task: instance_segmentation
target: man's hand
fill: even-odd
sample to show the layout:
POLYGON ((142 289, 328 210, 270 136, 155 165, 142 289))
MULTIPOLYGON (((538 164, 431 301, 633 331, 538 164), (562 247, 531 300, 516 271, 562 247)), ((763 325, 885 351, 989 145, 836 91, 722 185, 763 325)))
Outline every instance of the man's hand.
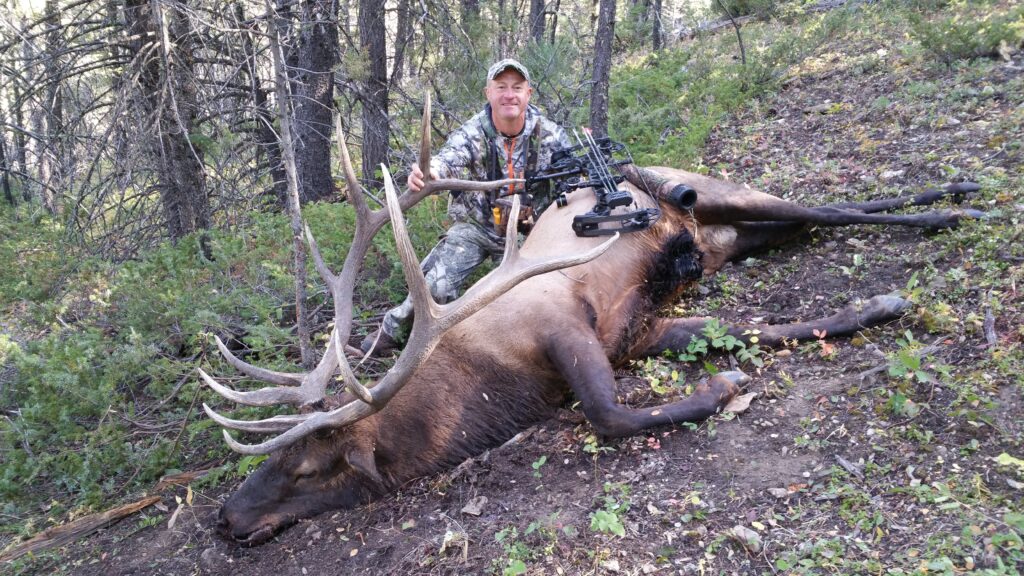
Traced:
MULTIPOLYGON (((413 192, 419 192, 424 187, 425 183, 423 177, 423 173, 418 164, 416 163, 412 165, 407 182, 409 189, 413 192)), ((430 174, 431 180, 438 179, 438 173, 431 167, 430 174)))

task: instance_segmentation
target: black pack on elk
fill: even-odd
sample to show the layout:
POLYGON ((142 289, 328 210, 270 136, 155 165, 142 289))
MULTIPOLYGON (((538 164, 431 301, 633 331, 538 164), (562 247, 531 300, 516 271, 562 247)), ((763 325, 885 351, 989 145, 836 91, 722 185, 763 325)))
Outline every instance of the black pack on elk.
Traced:
MULTIPOLYGON (((399 195, 385 170, 387 210, 371 211, 360 193, 348 194, 357 214, 356 232, 340 274, 335 275, 322 260, 313 238, 306 232, 316 266, 334 297, 335 326, 321 363, 308 373, 278 373, 246 364, 216 340, 227 361, 245 375, 274 385, 247 393, 224 387, 200 370, 203 380, 225 398, 246 405, 292 404, 300 413, 255 421, 230 420, 204 405, 207 414, 225 428, 278 435, 260 444, 244 445, 223 432, 234 451, 271 455, 220 509, 220 530, 246 545, 259 544, 296 520, 336 508, 356 506, 416 478, 456 465, 552 414, 572 394, 598 434, 624 437, 654 426, 705 420, 734 396, 748 377, 739 372, 720 373, 699 386, 691 396, 656 407, 631 408, 616 401, 614 369, 632 359, 685 348, 707 323, 703 318, 659 318, 657 312, 687 285, 719 270, 726 262, 785 242, 809 225, 892 224, 936 229, 955 226, 960 218, 981 216, 977 211, 948 210, 902 215, 880 213, 901 206, 930 204, 951 193, 957 196, 978 189, 973 183, 887 200, 809 208, 731 183, 675 169, 622 167, 639 209, 660 208, 660 219, 645 229, 604 238, 576 236, 572 220, 594 207, 594 193, 584 189, 568 193, 563 206, 545 211, 520 249, 516 247, 516 218, 510 219, 503 263, 454 302, 439 306, 430 296, 403 224, 402 211, 439 189, 492 189, 504 185, 435 179, 419 192, 399 195), (351 332, 353 286, 372 237, 390 218, 415 307, 415 322, 406 348, 390 370, 373 385, 360 384, 343 353, 351 332), (695 189, 697 201, 689 210, 678 207, 679 189, 695 189), (327 386, 338 377, 344 390, 328 395, 327 386)), ((784 339, 813 339, 815 330, 841 336, 899 316, 909 304, 898 296, 882 295, 858 302, 819 320, 780 325, 729 325, 729 333, 743 341, 755 329, 761 345, 777 345, 784 339)), ((425 110, 420 160, 424 175, 429 173, 429 101, 425 110)), ((351 191, 361 189, 343 145, 340 151, 351 191)))

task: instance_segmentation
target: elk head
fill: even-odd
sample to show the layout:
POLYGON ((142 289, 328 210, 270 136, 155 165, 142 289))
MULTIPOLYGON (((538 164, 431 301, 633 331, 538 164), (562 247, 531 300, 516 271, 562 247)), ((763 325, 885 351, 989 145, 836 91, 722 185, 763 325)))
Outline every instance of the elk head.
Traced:
MULTIPOLYGON (((518 182, 514 179, 483 183, 458 180, 433 180, 417 193, 407 191, 399 197, 389 173, 384 166, 386 209, 371 210, 360 191, 339 124, 339 150, 356 215, 355 234, 340 274, 336 275, 327 267, 307 226, 306 237, 317 269, 333 296, 335 317, 334 328, 319 364, 308 373, 282 373, 259 368, 236 358, 218 338, 216 344, 227 361, 245 376, 274 385, 257 391, 240 392, 222 385, 199 369, 203 381, 226 399, 253 407, 287 403, 298 408, 298 413, 254 421, 235 420, 222 416, 204 403, 205 412, 223 427, 251 433, 277 433, 273 438, 258 444, 240 444, 225 429, 224 436, 229 446, 238 453, 271 455, 225 504, 220 513, 219 526, 224 533, 247 545, 259 544, 298 519, 336 508, 354 506, 389 488, 387 470, 378 470, 374 452, 380 428, 400 426, 397 422, 376 421, 378 414, 426 361, 445 332, 527 278, 590 261, 605 252, 617 236, 581 254, 531 260, 518 254, 516 218, 509 218, 504 256, 501 265, 465 292, 460 299, 443 305, 433 301, 405 228, 402 212, 429 194, 443 190, 489 190, 518 182), (345 345, 351 334, 353 293, 359 268, 375 234, 390 218, 403 268, 415 309, 414 322, 406 348, 390 370, 379 381, 365 386, 355 375, 345 355, 345 345), (341 380, 344 390, 333 395, 326 392, 333 380, 341 380)), ((425 103, 420 163, 424 174, 429 176, 429 128, 430 100, 425 103)), ((519 198, 514 196, 512 213, 519 213, 519 198)))

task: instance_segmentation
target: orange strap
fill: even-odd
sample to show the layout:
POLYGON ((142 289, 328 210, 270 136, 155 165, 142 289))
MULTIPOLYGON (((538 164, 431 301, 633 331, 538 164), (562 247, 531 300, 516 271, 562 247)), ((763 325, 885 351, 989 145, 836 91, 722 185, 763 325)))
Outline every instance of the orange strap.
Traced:
MULTIPOLYGON (((508 178, 512 179, 516 178, 513 158, 513 154, 516 138, 517 137, 512 137, 505 140, 505 145, 507 168, 508 178)), ((511 191, 515 191, 515 185, 512 185, 511 191)))

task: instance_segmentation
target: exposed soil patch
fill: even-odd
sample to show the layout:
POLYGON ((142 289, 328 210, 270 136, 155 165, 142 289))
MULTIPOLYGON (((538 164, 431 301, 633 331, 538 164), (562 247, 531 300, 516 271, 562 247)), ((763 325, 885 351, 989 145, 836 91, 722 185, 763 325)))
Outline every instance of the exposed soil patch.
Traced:
MULTIPOLYGON (((970 401, 954 384, 914 382, 894 401, 893 382, 882 369, 908 329, 919 342, 937 345, 928 362, 965 377, 988 356, 984 335, 965 324, 928 334, 916 313, 903 320, 850 339, 798 346, 767 356, 764 368, 743 367, 755 377, 748 390, 760 393, 748 411, 733 418, 716 418, 694 430, 665 428, 622 441, 590 443, 591 428, 570 411, 529 431, 520 441, 484 454, 455 471, 419 481, 371 505, 302 522, 257 549, 240 548, 215 536, 212 518, 226 493, 198 494, 169 529, 165 517, 152 526, 130 520, 66 548, 60 561, 41 561, 37 569, 86 575, 173 574, 497 574, 521 560, 530 574, 724 574, 771 573, 805 558, 841 573, 876 572, 879 566, 917 567, 922 558, 948 557, 958 568, 996 566, 1002 558, 991 537, 1003 531, 1003 502, 1021 499, 1012 471, 995 465, 990 458, 1004 452, 1020 455, 1022 386, 992 373, 988 395, 970 401), (592 530, 592 517, 603 510, 620 519, 624 537, 592 530), (762 543, 754 553, 726 535, 737 524, 756 532, 762 543), (930 496, 947 486, 945 500, 930 496), (462 512, 473 503, 480 514, 462 512)), ((981 179, 995 170, 1019 171, 1020 151, 992 144, 997 135, 1020 139, 1022 61, 985 63, 960 70, 911 66, 880 41, 836 41, 828 53, 803 65, 778 96, 733 118, 715 134, 704 162, 715 173, 809 205, 886 196, 960 178, 981 179)), ((851 301, 903 288, 923 268, 970 269, 972 254, 916 230, 863 228, 813 231, 799 245, 732 266, 704 284, 708 292, 680 304, 687 313, 706 314, 733 321, 786 322, 825 315, 851 301)), ((651 392, 644 366, 620 382, 620 395, 634 403, 665 401, 651 392)), ((1023 319, 1016 293, 994 323, 997 334, 1013 335, 1023 319)), ((664 369, 679 371, 687 383, 702 377, 700 367, 663 360, 664 369)), ((967 288, 961 318, 981 303, 979 289, 967 288)))

